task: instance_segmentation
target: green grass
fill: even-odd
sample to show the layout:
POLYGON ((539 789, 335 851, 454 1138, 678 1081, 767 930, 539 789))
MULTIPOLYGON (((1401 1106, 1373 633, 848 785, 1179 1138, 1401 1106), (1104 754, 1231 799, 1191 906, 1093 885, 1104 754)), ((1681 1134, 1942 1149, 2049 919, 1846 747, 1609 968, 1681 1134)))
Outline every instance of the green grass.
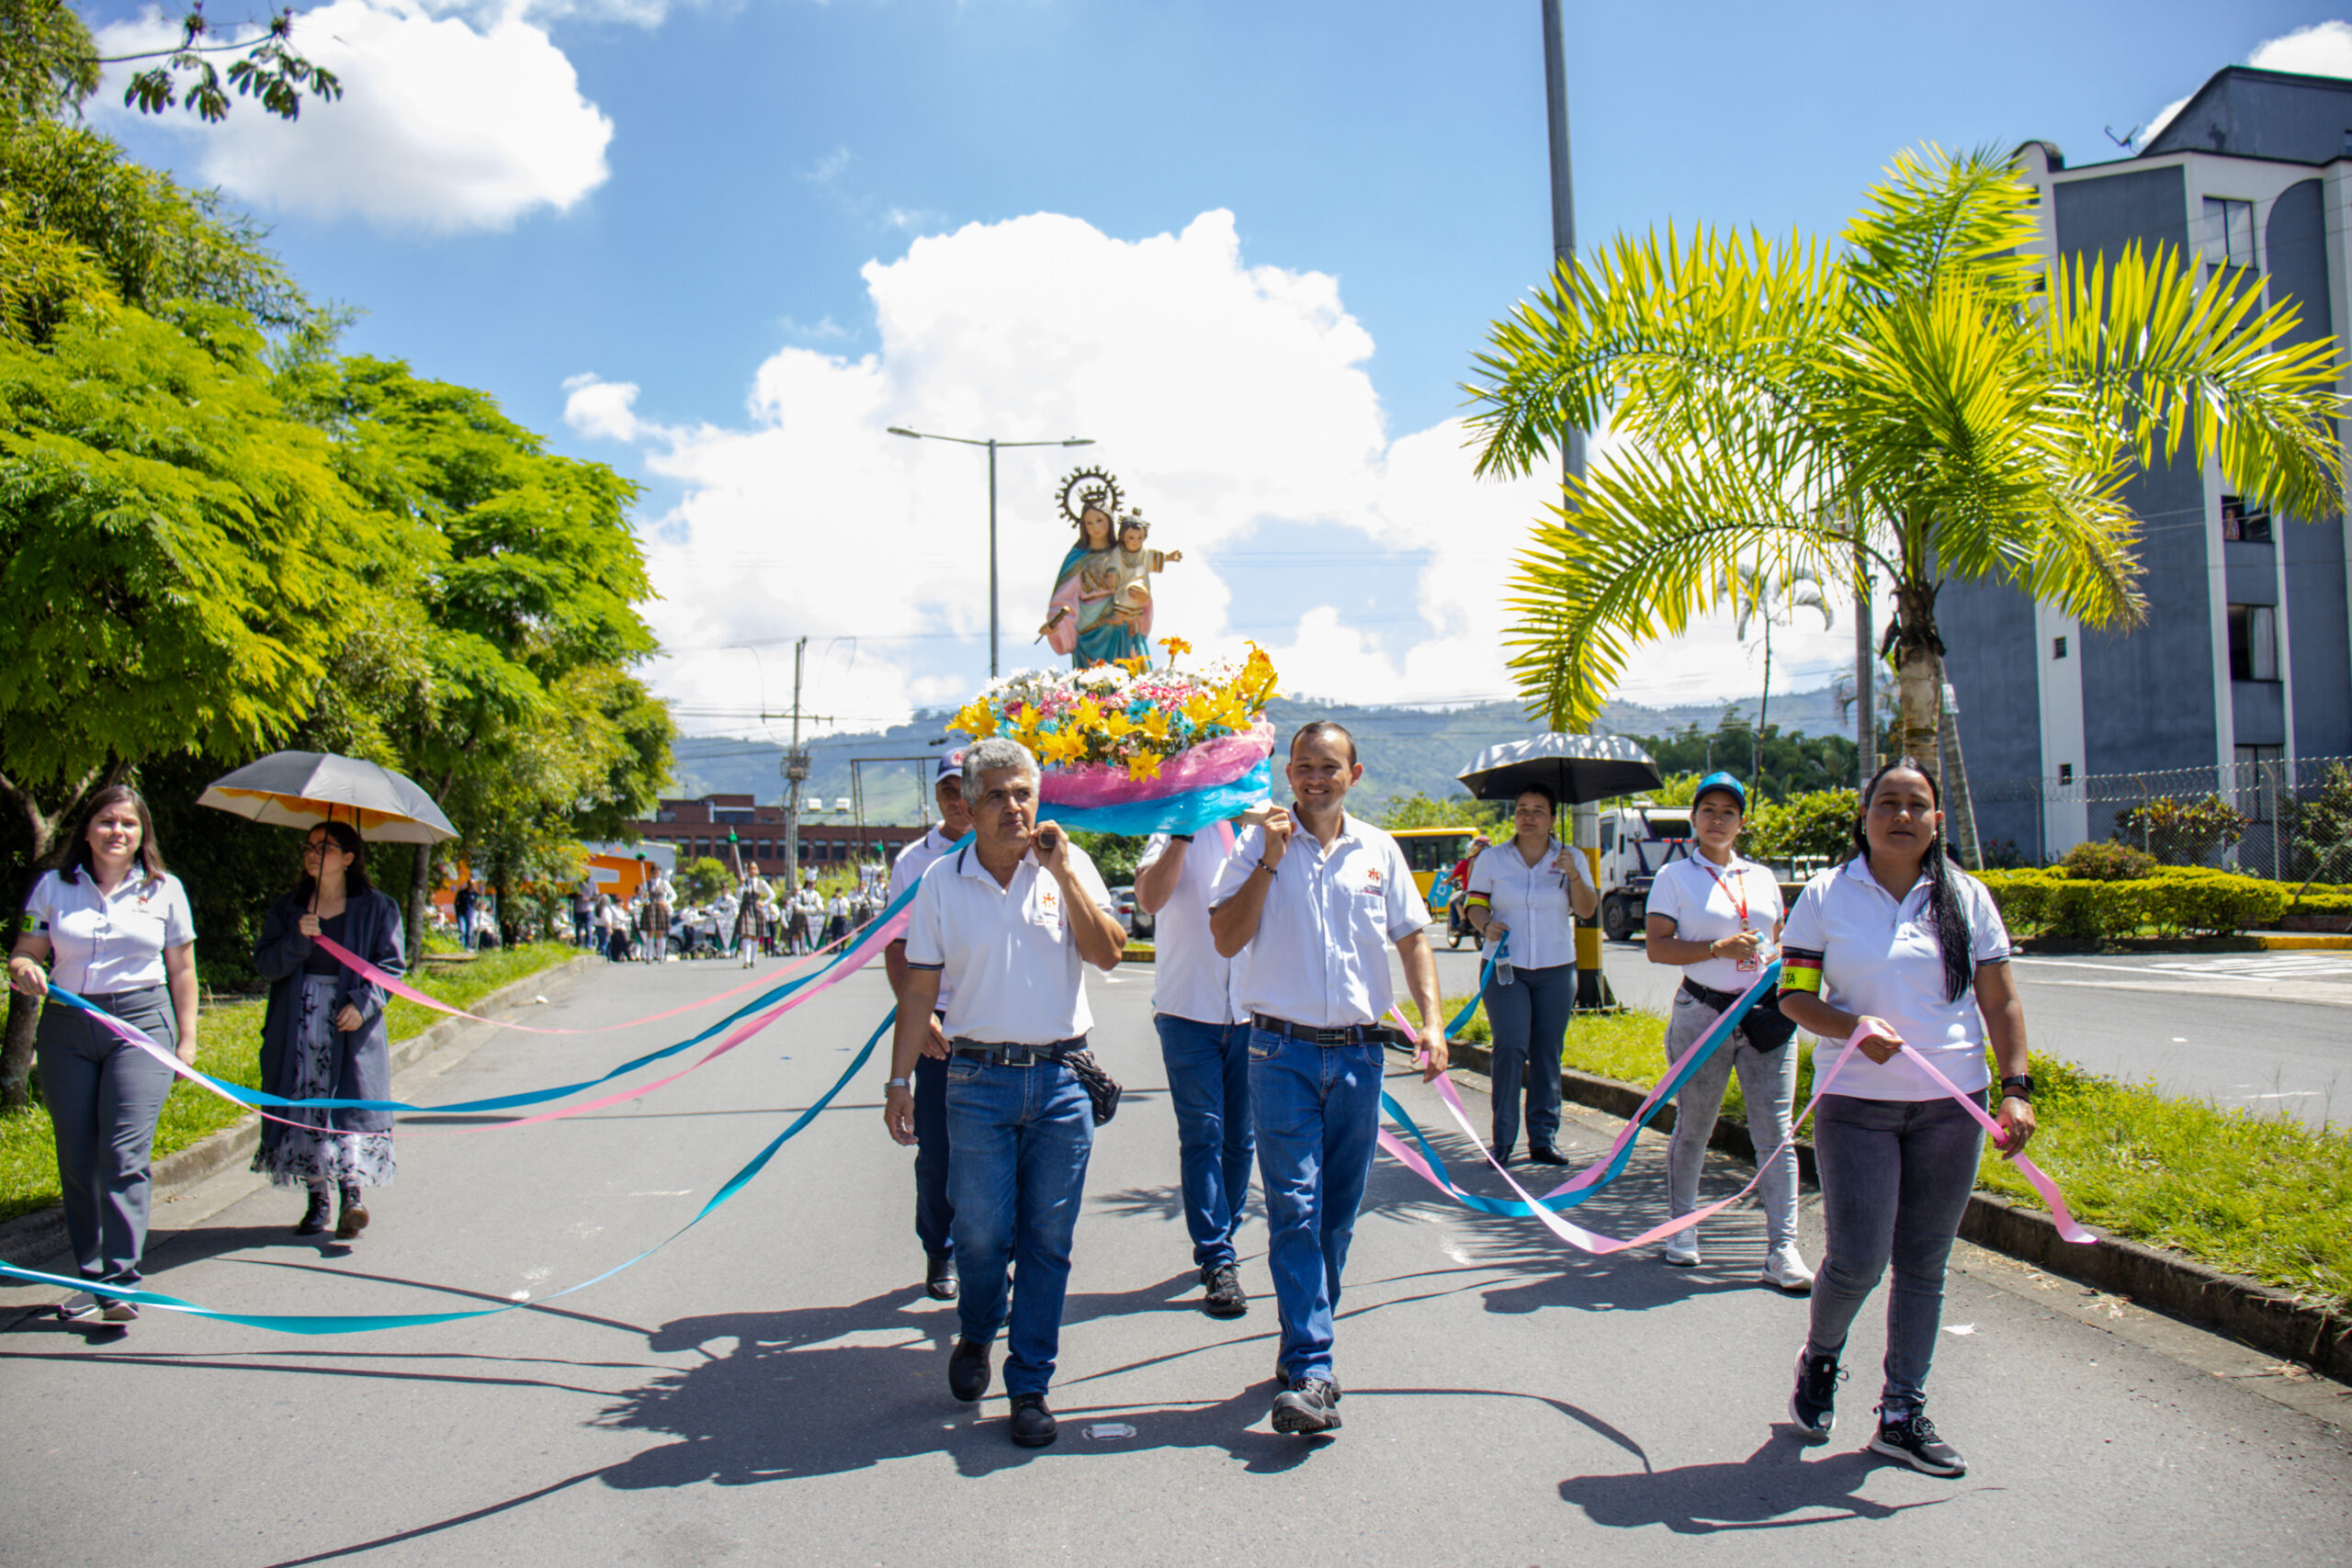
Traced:
MULTIPOLYGON (((2257 1115, 2108 1078, 2035 1053, 2037 1134, 2029 1149, 2034 1160, 2063 1190, 2076 1218, 2109 1234, 2178 1251, 2199 1261, 2340 1310, 2352 1299, 2352 1133, 2316 1130, 2279 1114, 2257 1115)), ((1575 1017, 1562 1053, 1565 1066, 1647 1088, 1665 1074, 1664 1020, 1631 1010, 1613 1015, 1575 1017)), ((2043 1206, 2018 1172, 1988 1145, 1978 1176, 1979 1188, 2038 1210, 2043 1206)), ((1812 1093, 1813 1045, 1801 1036, 1796 1104, 1802 1108, 1812 1093)), ((1492 1038, 1482 1008, 1459 1037, 1482 1045, 1492 1038)), ((1745 1115, 1735 1075, 1724 1113, 1736 1119, 1745 1115)), ((1469 999, 1458 996, 1442 1003, 1449 1019, 1469 999)))
MULTIPOLYGON (((53 1142, 47 1115, 38 1105, 27 1111, 0 1118, 0 1220, 49 1207, 61 1200, 53 1142)), ((567 944, 541 943, 512 949, 495 949, 452 971, 436 965, 413 982, 419 989, 463 1009, 496 989, 528 976, 569 962, 580 953, 567 944)), ((197 1067, 211 1076, 248 1087, 259 1086, 258 1055, 265 1007, 258 999, 209 1007, 198 1015, 197 1067)), ((182 1080, 168 1094, 159 1122, 153 1155, 160 1159, 241 1120, 244 1110, 182 1080)), ((387 1010, 390 1036, 395 1042, 409 1039, 446 1016, 408 1000, 394 998, 387 1010)))

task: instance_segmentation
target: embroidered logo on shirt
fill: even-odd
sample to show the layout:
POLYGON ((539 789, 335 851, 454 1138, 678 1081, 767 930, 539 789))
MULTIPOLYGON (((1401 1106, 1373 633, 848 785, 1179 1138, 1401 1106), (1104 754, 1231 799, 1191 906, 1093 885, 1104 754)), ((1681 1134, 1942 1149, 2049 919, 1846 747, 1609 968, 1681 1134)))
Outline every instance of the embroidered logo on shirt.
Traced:
POLYGON ((1040 889, 1038 893, 1038 918, 1041 923, 1057 920, 1059 917, 1059 908, 1057 888, 1047 886, 1040 889))

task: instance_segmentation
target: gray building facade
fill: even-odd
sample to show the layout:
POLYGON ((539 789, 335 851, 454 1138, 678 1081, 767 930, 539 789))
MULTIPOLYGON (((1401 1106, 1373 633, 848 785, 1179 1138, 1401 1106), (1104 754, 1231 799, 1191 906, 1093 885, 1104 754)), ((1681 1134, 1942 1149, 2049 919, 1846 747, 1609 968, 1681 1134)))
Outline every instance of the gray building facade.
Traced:
MULTIPOLYGON (((2291 779, 2301 760, 2352 756, 2352 582, 2346 518, 2273 515, 2226 491, 2217 465, 2182 459, 2133 476, 2125 498, 2142 522, 2137 546, 2148 617, 2130 632, 2090 629, 2005 583, 1950 582, 1938 601, 1981 839, 2008 841, 2026 861, 2054 858, 2083 839, 2109 837, 2115 807, 2080 787, 2084 778, 2207 770, 2218 790, 2263 824, 2272 807, 2256 780, 2291 779)), ((2050 259, 2115 255, 2132 243, 2188 252, 2209 272, 2242 268, 2264 288, 2267 302, 2295 301, 2302 339, 2332 339, 2352 355, 2352 282, 2344 239, 2352 216, 2352 82, 2234 67, 2219 73, 2132 158, 2072 169, 2043 141, 2019 149, 2019 170, 2041 190, 2041 249, 2050 259)))

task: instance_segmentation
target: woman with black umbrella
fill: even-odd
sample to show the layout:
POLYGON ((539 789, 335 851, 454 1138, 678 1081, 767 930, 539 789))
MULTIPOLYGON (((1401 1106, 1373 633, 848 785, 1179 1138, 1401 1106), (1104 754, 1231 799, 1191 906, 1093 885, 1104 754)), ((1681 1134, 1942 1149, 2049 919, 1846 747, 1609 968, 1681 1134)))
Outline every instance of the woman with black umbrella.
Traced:
MULTIPOLYGON (((263 1089, 288 1099, 390 1099, 390 1055, 382 991, 318 945, 324 936, 390 975, 405 969, 401 919, 396 902, 369 884, 359 832, 345 822, 329 821, 311 829, 303 846, 303 874, 266 914, 253 960, 255 970, 271 981, 259 1064, 263 1089)), ((251 1168, 269 1176, 273 1185, 307 1187, 310 1201, 296 1234, 319 1235, 328 1228, 331 1190, 340 1190, 341 1212, 334 1228, 337 1240, 351 1241, 370 1223, 360 1190, 390 1183, 395 1171, 390 1111, 296 1109, 262 1122, 261 1142, 251 1168)))

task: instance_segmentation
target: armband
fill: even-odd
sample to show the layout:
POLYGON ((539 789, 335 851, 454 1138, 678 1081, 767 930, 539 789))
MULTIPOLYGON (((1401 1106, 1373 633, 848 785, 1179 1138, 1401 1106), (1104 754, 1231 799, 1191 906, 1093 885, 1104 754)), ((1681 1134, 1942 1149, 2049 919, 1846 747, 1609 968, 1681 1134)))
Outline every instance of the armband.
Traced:
POLYGON ((1783 991, 1797 991, 1818 994, 1822 985, 1822 953, 1815 952, 1784 947, 1782 951, 1782 971, 1779 987, 1783 991))

